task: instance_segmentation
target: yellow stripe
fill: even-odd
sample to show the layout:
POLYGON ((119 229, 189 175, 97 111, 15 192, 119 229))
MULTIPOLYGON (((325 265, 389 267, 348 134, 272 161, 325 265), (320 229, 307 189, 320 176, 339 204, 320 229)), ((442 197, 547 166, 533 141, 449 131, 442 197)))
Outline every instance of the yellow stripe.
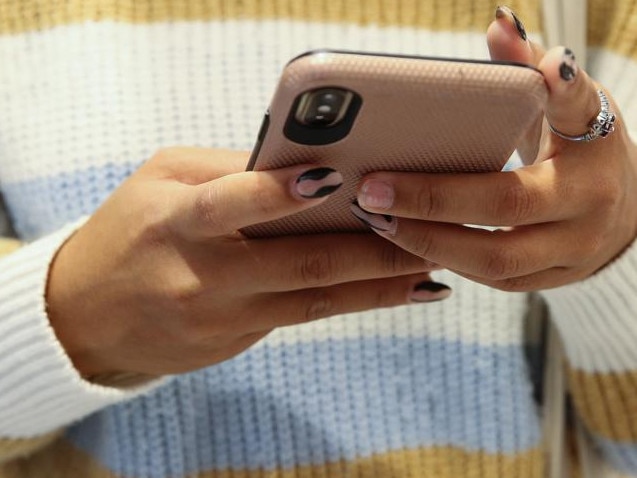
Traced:
POLYGON ((607 49, 630 58, 637 60, 637 0, 588 0, 588 16, 589 20, 588 39, 589 44, 607 49))
MULTIPOLYGON (((27 456, 51 443, 59 436, 59 432, 54 432, 42 436, 30 439, 4 439, 0 438, 0 464, 17 458, 27 456)), ((1 475, 1 466, 0 468, 0 477, 1 475)))
MULTIPOLYGON (((374 24, 418 27, 438 31, 443 30, 460 31, 469 30, 484 31, 492 19, 495 6, 501 2, 490 0, 47 0, 0 0, 0 35, 20 33, 88 21, 114 20, 129 23, 149 23, 172 20, 269 19, 287 19, 326 22, 344 22, 362 25, 374 24)), ((588 0, 588 41, 590 45, 602 47, 637 60, 637 0, 588 0)), ((505 3, 514 9, 529 31, 537 32, 541 30, 540 0, 511 0, 505 3)))
MULTIPOLYGON (((131 23, 147 23, 171 20, 266 19, 288 19, 324 22, 343 22, 365 25, 373 24, 384 25, 412 26, 435 30, 463 30, 470 29, 484 31, 493 18, 497 0, 170 0, 0 0, 0 34, 11 34, 44 29, 87 21, 113 20, 131 23)), ((539 0, 510 0, 509 4, 523 20, 527 29, 537 31, 540 23, 539 0)))
POLYGON ((16 240, 4 238, 0 238, 0 257, 8 254, 16 250, 20 247, 20 242, 16 240))
POLYGON ((597 434, 615 441, 637 441, 637 371, 618 373, 590 373, 570 368, 569 373, 571 391, 579 414, 582 418, 588 429, 597 434))
MULTIPOLYGON (((488 454, 480 452, 471 452, 449 447, 417 450, 399 451, 382 454, 352 462, 342 462, 296 468, 291 470, 277 470, 273 471, 259 470, 249 471, 235 470, 207 471, 192 475, 186 478, 342 478, 346 477, 373 478, 542 478, 542 453, 537 449, 510 456, 488 454)), ((35 477, 62 478, 78 477, 85 478, 121 478, 99 465, 90 457, 63 440, 59 440, 56 444, 31 459, 15 462, 0 470, 0 478, 31 478, 35 477)))

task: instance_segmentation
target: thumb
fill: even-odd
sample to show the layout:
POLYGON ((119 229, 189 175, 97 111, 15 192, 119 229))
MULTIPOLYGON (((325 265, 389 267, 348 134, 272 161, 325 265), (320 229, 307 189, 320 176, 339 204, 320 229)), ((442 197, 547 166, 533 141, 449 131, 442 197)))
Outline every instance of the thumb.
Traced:
POLYGON ((303 165, 268 171, 252 171, 230 174, 196 186, 185 186, 171 217, 171 221, 180 236, 195 240, 203 240, 233 233, 246 226, 277 219, 320 204, 343 184, 342 174, 330 168, 303 165))
MULTIPOLYGON (((490 25, 487 31, 487 42, 492 60, 513 62, 525 64, 536 67, 545 53, 542 47, 528 39, 526 31, 521 21, 509 7, 500 6, 496 8, 495 19, 490 25)), ((542 126, 543 115, 539 113, 533 124, 528 130, 517 146, 518 151, 522 160, 525 164, 532 164, 538 155, 542 126)))
POLYGON ((588 132, 591 121, 595 119, 600 110, 600 99, 597 93, 598 88, 586 72, 578 67, 574 53, 570 49, 563 47, 557 47, 548 51, 540 63, 538 67, 544 76, 549 90, 549 97, 546 110, 547 121, 558 131, 566 135, 580 135, 588 132))

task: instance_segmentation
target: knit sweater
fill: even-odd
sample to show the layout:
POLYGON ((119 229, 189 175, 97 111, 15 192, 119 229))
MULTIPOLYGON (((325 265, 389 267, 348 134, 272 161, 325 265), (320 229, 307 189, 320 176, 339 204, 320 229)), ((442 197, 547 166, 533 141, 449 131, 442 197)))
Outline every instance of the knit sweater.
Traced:
MULTIPOLYGON (((66 0, 0 0, 0 186, 13 227, 25 246, 0 242, 0 251, 11 252, 0 259, 0 464, 0 477, 199 478, 307 477, 536 478, 543 476, 540 409, 536 400, 523 330, 531 296, 491 289, 442 270, 434 275, 456 291, 447 301, 357 313, 278 330, 236 358, 195 372, 146 383, 89 383, 77 373, 47 320, 44 296, 49 264, 62 243, 127 176, 160 147, 178 145, 250 149, 283 64, 301 51, 322 47, 470 58, 487 58, 484 32, 496 5, 488 0, 66 0)), ((588 280, 542 292, 566 349, 574 408, 607 461, 626 473, 637 473, 637 249, 634 243, 617 259, 588 280)), ((589 0, 589 70, 614 93, 630 129, 637 132, 637 0, 589 0)), ((542 37, 539 0, 510 1, 534 39, 542 37)))

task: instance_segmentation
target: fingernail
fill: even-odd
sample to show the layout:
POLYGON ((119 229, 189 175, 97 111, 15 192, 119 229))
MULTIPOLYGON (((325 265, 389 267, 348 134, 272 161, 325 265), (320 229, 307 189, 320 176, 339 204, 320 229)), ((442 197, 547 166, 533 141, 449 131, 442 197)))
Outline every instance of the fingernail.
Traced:
POLYGON ((417 284, 411 292, 409 298, 411 302, 419 303, 439 301, 447 298, 452 294, 452 289, 448 286, 441 283, 430 281, 425 281, 417 284))
POLYGON ((387 209, 392 206, 394 199, 394 188, 389 184, 379 180, 369 180, 364 182, 358 197, 358 201, 361 206, 382 209, 387 209))
POLYGON ((343 176, 338 172, 333 169, 325 167, 320 168, 312 169, 304 172, 296 179, 293 186, 297 194, 304 198, 321 198, 333 193, 343 185, 343 176))
POLYGON ((395 217, 389 215, 375 214, 365 211, 355 202, 351 204, 350 209, 353 215, 366 225, 376 232, 383 234, 395 235, 397 228, 397 221, 395 217))
POLYGON ((509 7, 505 6, 497 6, 495 15, 497 19, 504 18, 508 18, 512 19, 514 24, 521 39, 525 41, 527 40, 527 34, 524 26, 517 16, 509 7))
POLYGON ((561 64, 560 63, 559 70, 560 76, 563 80, 568 81, 572 81, 576 76, 578 72, 578 68, 575 57, 574 53, 569 48, 565 48, 564 51, 561 64))

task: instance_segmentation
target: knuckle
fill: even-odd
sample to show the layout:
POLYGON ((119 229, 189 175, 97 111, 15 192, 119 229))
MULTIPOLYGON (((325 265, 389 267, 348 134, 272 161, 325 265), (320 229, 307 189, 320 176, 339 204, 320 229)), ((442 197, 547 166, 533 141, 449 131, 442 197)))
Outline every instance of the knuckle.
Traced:
POLYGON ((227 219, 224 213, 227 209, 224 203, 224 199, 218 188, 213 184, 206 184, 205 191, 198 195, 195 200, 193 206, 193 212, 195 219, 199 224, 203 225, 205 229, 211 232, 222 233, 228 232, 227 219))
POLYGON ((163 223, 159 222, 148 222, 145 226, 142 233, 140 235, 141 243, 147 247, 161 249, 167 246, 171 242, 169 229, 170 228, 163 223))
POLYGON ((521 250, 515 250, 511 247, 507 246, 501 246, 491 249, 485 256, 483 271, 484 277, 494 280, 506 279, 519 274, 523 267, 524 262, 521 250))
POLYGON ((494 202, 496 217, 500 218, 503 225, 517 225, 525 223, 536 215, 540 207, 541 201, 541 197, 539 192, 522 184, 513 184, 505 187, 500 194, 500 200, 494 202))
POLYGON ((300 318, 302 322, 309 322, 334 315, 336 310, 334 300, 326 290, 318 289, 311 292, 309 297, 305 304, 300 318))
POLYGON ((135 224, 131 233, 131 237, 135 238, 134 240, 139 241, 143 246, 150 247, 163 247, 172 242, 173 238, 173 232, 170 223, 170 219, 169 208, 160 202, 148 201, 139 215, 142 219, 135 224))
POLYGON ((156 167, 163 168, 172 166, 179 157, 179 147, 166 147, 158 150, 151 156, 149 163, 156 167))
POLYGON ((167 280, 166 289, 164 293, 172 305, 172 309, 176 310, 178 316, 188 318, 194 315, 192 313, 196 308, 196 304, 201 296, 202 286, 201 282, 194 276, 187 278, 179 278, 179 273, 167 280))
POLYGON ((297 268, 298 278, 302 284, 309 287, 328 284, 334 281, 337 276, 338 262, 330 250, 323 248, 316 248, 302 253, 297 268))
POLYGON ((177 148, 173 147, 165 147, 156 151, 152 157, 154 161, 171 161, 175 156, 177 148))
POLYGON ((422 258, 426 259, 432 256, 435 252, 436 245, 435 240, 434 234, 432 233, 431 228, 427 228, 424 230, 419 232, 413 239, 412 246, 409 250, 414 254, 422 258))
POLYGON ((606 211, 614 209, 620 201, 622 190, 619 180, 613 177, 602 177, 597 179, 596 184, 594 189, 595 193, 595 205, 596 207, 606 211))
POLYGON ((389 275, 394 275, 402 273, 414 265, 414 261, 415 257, 411 254, 408 253, 392 244, 383 244, 383 248, 381 252, 381 266, 384 272, 389 275))
POLYGON ((416 196, 416 205, 419 216, 424 219, 438 217, 443 212, 444 204, 443 194, 435 189, 432 184, 425 184, 418 192, 416 196))

